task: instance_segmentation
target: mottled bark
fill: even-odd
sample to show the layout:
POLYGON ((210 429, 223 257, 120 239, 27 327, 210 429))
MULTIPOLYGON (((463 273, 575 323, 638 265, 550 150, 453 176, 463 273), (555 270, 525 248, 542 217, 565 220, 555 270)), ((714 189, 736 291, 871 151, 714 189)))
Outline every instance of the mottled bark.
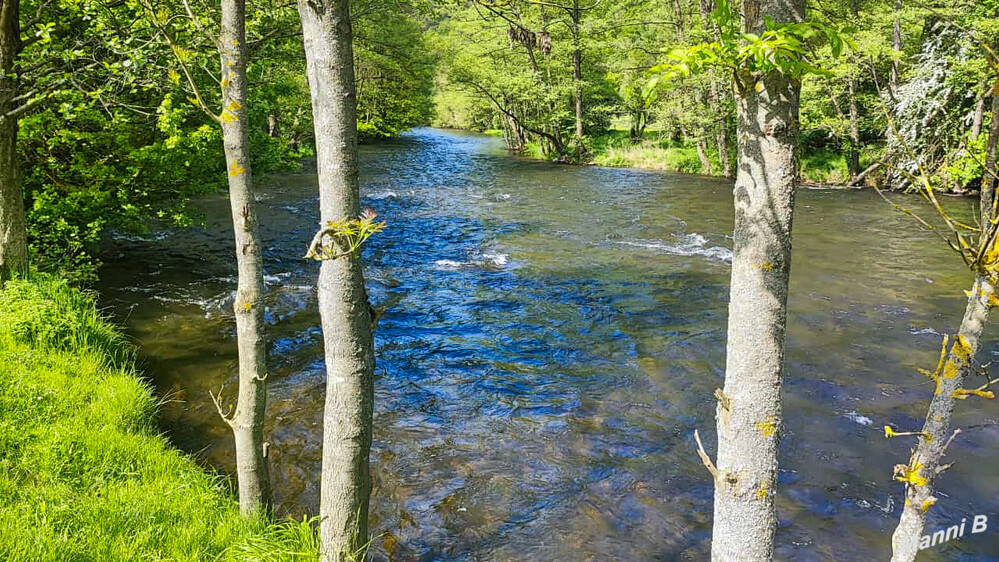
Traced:
MULTIPOLYGON (((318 287, 327 372, 320 510, 320 532, 323 560, 328 562, 348 560, 366 545, 368 508, 371 485, 369 462, 372 432, 374 354, 372 318, 365 290, 360 255, 353 255, 324 261, 320 270, 318 287)), ((322 223, 359 215, 356 114, 351 25, 348 1, 298 0, 298 8, 301 20, 314 119, 322 223)))
POLYGON ((235 412, 227 420, 234 434, 236 455, 236 466, 241 513, 270 513, 271 495, 263 433, 266 405, 266 344, 264 330, 265 303, 264 298, 263 261, 251 172, 248 135, 245 21, 245 0, 223 0, 221 4, 222 21, 219 45, 221 64, 223 110, 221 116, 225 157, 227 162, 229 195, 232 212, 238 276, 237 294, 234 304, 237 330, 239 373, 238 397, 235 412))
MULTIPOLYGON (((798 165, 796 156, 800 84, 776 71, 760 77, 758 84, 740 82, 735 91, 737 110, 738 168, 734 192, 734 253, 731 277, 725 386, 718 394, 717 417, 718 445, 712 548, 713 561, 771 561, 777 522, 774 497, 776 493, 786 318, 786 306, 791 258, 791 237, 798 165)), ((766 15, 778 23, 804 20, 804 0, 747 0, 744 4, 747 31, 759 33, 766 15)))
POLYGON ((27 241, 22 190, 18 173, 16 149, 18 133, 18 120, 16 115, 5 116, 17 108, 19 91, 16 73, 16 60, 21 48, 19 25, 19 0, 0 0, 0 283, 15 275, 27 273, 28 264, 27 241))

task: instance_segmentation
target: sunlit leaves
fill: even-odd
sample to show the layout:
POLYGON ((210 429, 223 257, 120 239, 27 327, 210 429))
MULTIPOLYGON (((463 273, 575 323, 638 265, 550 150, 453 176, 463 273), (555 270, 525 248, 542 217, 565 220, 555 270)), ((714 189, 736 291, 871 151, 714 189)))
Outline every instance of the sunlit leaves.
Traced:
POLYGON ((711 16, 718 27, 720 40, 674 49, 666 57, 667 61, 650 69, 655 75, 648 84, 648 89, 656 88, 665 83, 700 73, 711 67, 717 67, 730 71, 745 88, 752 88, 762 75, 772 72, 778 72, 799 80, 806 75, 830 75, 829 71, 814 62, 814 49, 822 40, 828 43, 835 58, 839 57, 844 47, 854 45, 847 35, 854 30, 847 28, 839 29, 817 22, 777 23, 765 17, 765 27, 759 34, 742 31, 740 19, 725 0, 721 0, 711 16))

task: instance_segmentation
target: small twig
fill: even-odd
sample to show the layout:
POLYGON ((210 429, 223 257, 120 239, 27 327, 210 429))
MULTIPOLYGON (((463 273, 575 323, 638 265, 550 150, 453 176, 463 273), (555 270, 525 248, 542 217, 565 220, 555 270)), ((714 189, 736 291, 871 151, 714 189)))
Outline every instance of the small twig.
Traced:
POLYGON ((695 429, 694 436, 697 446, 697 452, 703 464, 712 475, 714 480, 717 481, 719 477, 719 472, 705 451, 699 436, 698 430, 695 429))
POLYGON ((232 426, 233 422, 233 406, 230 404, 228 412, 224 412, 221 402, 225 384, 223 382, 217 394, 213 394, 209 389, 209 394, 220 416, 226 424, 232 426))
POLYGON ((950 445, 958 435, 962 433, 962 429, 957 427, 944 445, 941 451, 941 458, 945 454, 947 450, 950 445))

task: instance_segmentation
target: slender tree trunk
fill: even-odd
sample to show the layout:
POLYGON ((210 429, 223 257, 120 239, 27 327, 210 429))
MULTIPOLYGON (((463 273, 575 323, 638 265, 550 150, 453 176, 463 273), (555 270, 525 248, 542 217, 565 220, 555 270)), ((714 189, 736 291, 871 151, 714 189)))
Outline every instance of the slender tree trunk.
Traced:
POLYGON ((703 134, 697 138, 696 145, 697 154, 701 165, 701 174, 710 175, 713 173, 712 164, 707 154, 706 149, 707 142, 703 134))
POLYGON ((265 310, 262 254, 255 199, 253 192, 248 136, 245 18, 245 0, 223 0, 221 4, 222 19, 220 45, 223 108, 221 116, 238 271, 238 288, 234 305, 237 329, 239 369, 239 385, 236 411, 228 420, 235 437, 236 463, 241 513, 270 513, 271 495, 263 433, 266 405, 266 344, 264 332, 264 314, 265 310))
POLYGON ((683 42, 685 33, 685 16, 682 3, 682 0, 673 0, 673 6, 676 20, 675 24, 677 31, 677 35, 680 41, 683 42))
POLYGON ((581 37, 580 23, 581 19, 581 13, 578 0, 573 0, 572 19, 573 49, 573 72, 575 107, 575 132, 577 139, 581 139, 584 135, 583 114, 582 68, 581 37))
POLYGON ((855 92, 855 82, 852 76, 847 81, 849 100, 849 120, 850 150, 848 164, 848 169, 849 177, 851 181, 855 180, 860 171, 860 146, 859 127, 858 123, 859 119, 859 112, 855 92))
MULTIPOLYGON (((854 76, 851 74, 847 79, 848 98, 849 108, 849 121, 850 149, 848 161, 848 173, 850 182, 855 181, 860 172, 860 148, 859 127, 858 123, 859 119, 859 112, 856 97, 854 76)), ((851 0, 850 7, 853 23, 859 22, 859 0, 851 0)))
POLYGON ((926 434, 932 437, 928 440, 920 438, 908 465, 916 474, 927 479, 924 485, 907 484, 902 515, 892 537, 892 562, 911 562, 915 560, 928 511, 936 500, 934 496, 934 481, 936 476, 946 469, 941 463, 951 432, 952 415, 955 403, 954 392, 961 388, 971 365, 971 361, 978 349, 980 337, 989 320, 989 301, 995 293, 995 288, 986 276, 979 274, 975 279, 958 335, 948 355, 944 373, 953 373, 953 376, 943 375, 939 380, 937 390, 931 401, 922 430, 926 434))
MULTIPOLYGON (((355 253, 337 259, 323 261, 319 276, 319 305, 323 331, 327 376, 320 506, 322 559, 327 562, 348 561, 367 543, 367 518, 371 485, 369 458, 372 435, 374 350, 372 316, 365 289, 360 254, 355 253)), ((325 223, 359 216, 356 109, 349 0, 299 0, 298 7, 301 20, 314 119, 320 198, 321 221, 325 223)))
POLYGON ((732 177, 731 162, 729 157, 728 140, 728 129, 723 97, 717 82, 712 71, 709 76, 711 84, 711 98, 712 102, 719 114, 719 119, 717 124, 716 141, 717 148, 722 166, 724 177, 732 177))
POLYGON ((996 217, 997 212, 996 208, 995 189, 997 182, 997 152, 999 152, 999 82, 996 82, 993 92, 991 107, 991 117, 989 131, 987 142, 985 168, 983 176, 980 203, 983 213, 982 218, 986 217, 985 213, 987 209, 989 219, 996 217), (991 205, 990 209, 986 208, 991 205))
POLYGON ((20 37, 19 0, 0 0, 0 284, 18 274, 26 274, 28 269, 27 240, 22 189, 18 173, 16 149, 18 133, 18 120, 16 116, 4 117, 7 113, 13 111, 18 104, 15 100, 19 91, 15 63, 21 47, 20 37))
MULTIPOLYGON (((922 431, 929 439, 921 438, 911 456, 908 467, 919 476, 926 478, 926 484, 918 485, 911 482, 906 484, 903 512, 892 538, 893 562, 911 562, 915 560, 928 511, 936 500, 933 494, 935 477, 948 468, 941 463, 951 436, 951 426, 956 391, 963 388, 963 383, 972 366, 972 361, 979 347, 980 338, 988 323, 990 310, 990 302, 994 302, 995 286, 988 276, 978 272, 975 277, 960 328, 941 372, 937 374, 937 388, 931 400, 922 431)), ((997 151, 999 140, 999 96, 993 95, 993 116, 990 125, 985 167, 986 171, 982 186, 980 219, 983 229, 990 225, 996 215, 995 182, 997 151)))
POLYGON ((276 138, 279 136, 278 121, 278 117, 274 114, 269 114, 268 117, 267 132, 268 136, 272 138, 276 138))
MULTIPOLYGON (((724 97, 713 69, 709 69, 708 74, 710 85, 710 98, 713 108, 719 115, 716 132, 716 144, 724 176, 732 177, 731 162, 729 156, 728 142, 727 111, 724 104, 724 97)), ((717 26, 709 22, 710 15, 714 8, 712 0, 700 0, 699 4, 701 17, 712 27, 716 40, 720 40, 720 35, 717 26)))
POLYGON ((980 135, 982 126, 984 121, 984 117, 986 102, 988 95, 984 95, 977 100, 975 112, 973 116, 972 126, 970 134, 970 140, 973 142, 977 140, 980 135))
MULTIPOLYGON (((901 24, 900 19, 903 6, 903 0, 896 0, 895 5, 895 15, 893 31, 893 48, 895 52, 895 57, 900 56, 902 47, 901 24)), ((889 92, 894 99, 897 93, 899 74, 899 61, 893 60, 891 65, 889 81, 889 92)))
MULTIPOLYGON (((712 555, 714 561, 772 561, 777 520, 774 500, 777 482, 778 448, 781 425, 781 388, 783 379, 787 292, 791 260, 792 219, 796 192, 798 124, 800 84, 776 71, 761 77, 758 84, 739 83, 736 93, 739 164, 734 191, 735 219, 728 330, 725 388, 715 393, 719 400, 716 411, 718 439, 712 555)), ((759 33, 766 15, 778 23, 804 20, 804 0, 745 0, 746 31, 759 33)))

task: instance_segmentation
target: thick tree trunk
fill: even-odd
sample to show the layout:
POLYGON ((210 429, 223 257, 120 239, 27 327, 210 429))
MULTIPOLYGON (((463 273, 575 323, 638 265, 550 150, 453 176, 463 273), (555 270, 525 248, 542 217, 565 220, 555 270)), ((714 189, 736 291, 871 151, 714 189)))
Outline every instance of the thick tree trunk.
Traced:
POLYGON ((27 240, 24 211, 23 195, 17 168, 16 148, 18 133, 18 121, 16 116, 4 117, 8 112, 14 111, 18 94, 18 84, 15 69, 16 58, 20 51, 19 5, 18 0, 0 0, 0 284, 15 275, 26 275, 28 267, 27 240))
POLYGON ((221 119, 234 231, 238 277, 237 295, 234 303, 237 331, 239 370, 238 398, 235 412, 228 420, 235 437, 236 463, 241 513, 270 513, 271 495, 263 433, 266 404, 266 344, 264 332, 264 316, 265 310, 262 253, 252 182, 248 135, 245 21, 245 0, 223 0, 221 4, 222 20, 220 39, 221 74, 223 78, 221 119))
MULTIPOLYGON (((362 550, 367 541, 368 506, 371 487, 369 460, 372 432, 374 352, 372 317, 365 289, 360 255, 356 254, 322 262, 319 278, 319 305, 323 331, 327 374, 320 509, 320 532, 323 561, 346 561, 362 550)), ((321 219, 323 223, 359 216, 359 204, 356 117, 351 23, 348 0, 299 0, 298 7, 301 20, 314 119, 320 198, 321 219)))
POLYGON ((850 181, 855 180, 860 171, 860 155, 859 118, 859 112, 855 92, 855 82, 852 76, 847 81, 849 100, 849 121, 850 149, 848 163, 848 172, 850 181))
MULTIPOLYGON (((777 520, 774 497, 776 493, 786 319, 786 306, 791 258, 791 238, 798 166, 796 154, 800 84, 775 71, 760 78, 759 84, 741 84, 735 93, 738 125, 738 169, 734 191, 735 215, 725 385, 717 394, 718 448, 715 493, 712 559, 716 561, 772 561, 777 520)), ((804 0, 746 0, 747 31, 759 33, 766 15, 778 23, 804 20, 804 0)))

